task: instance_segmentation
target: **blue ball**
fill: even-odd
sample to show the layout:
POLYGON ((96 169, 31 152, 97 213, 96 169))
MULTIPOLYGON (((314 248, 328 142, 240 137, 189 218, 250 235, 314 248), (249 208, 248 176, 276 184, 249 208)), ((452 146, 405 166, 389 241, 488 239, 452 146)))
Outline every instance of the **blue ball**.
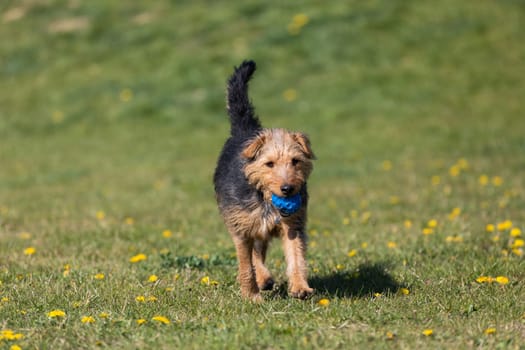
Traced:
POLYGON ((273 193, 271 199, 272 203, 281 213, 285 215, 289 215, 293 214, 298 211, 302 203, 302 199, 299 193, 295 195, 290 197, 280 197, 274 194, 273 193))

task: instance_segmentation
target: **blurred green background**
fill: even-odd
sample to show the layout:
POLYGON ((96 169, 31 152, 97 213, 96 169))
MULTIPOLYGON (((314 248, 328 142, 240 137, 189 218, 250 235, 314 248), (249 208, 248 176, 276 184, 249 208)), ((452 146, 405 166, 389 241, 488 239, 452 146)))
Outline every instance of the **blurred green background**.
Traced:
MULTIPOLYGON (((513 322, 525 311, 516 307, 516 299, 523 295, 523 250, 510 251, 516 241, 487 233, 484 226, 511 219, 516 229, 525 223, 525 44, 525 2, 517 0, 483 1, 238 1, 91 1, 19 0, 0 3, 0 267, 4 269, 2 293, 12 289, 16 305, 5 307, 12 321, 7 325, 32 330, 36 345, 48 344, 57 330, 35 316, 21 316, 17 310, 28 310, 28 315, 43 315, 52 307, 64 307, 70 298, 52 294, 43 306, 31 306, 30 290, 50 294, 46 278, 58 278, 58 288, 68 288, 70 282, 61 280, 62 265, 72 263, 80 273, 114 273, 107 290, 97 285, 90 287, 106 303, 86 306, 85 313, 108 304, 113 314, 131 322, 143 312, 123 310, 113 290, 133 290, 132 301, 148 275, 164 270, 159 252, 168 248, 174 256, 229 255, 234 249, 216 208, 212 180, 216 159, 229 130, 225 107, 225 82, 235 66, 245 59, 255 59, 259 67, 249 89, 263 125, 304 131, 310 136, 317 159, 310 183, 309 230, 313 237, 309 254, 320 297, 333 298, 335 307, 317 315, 316 300, 301 305, 274 295, 277 310, 291 306, 290 324, 301 324, 300 317, 307 317, 305 332, 315 328, 320 347, 366 343, 372 339, 383 339, 385 331, 398 330, 400 347, 421 347, 419 335, 422 324, 440 328, 444 338, 436 337, 433 347, 485 345, 482 329, 497 317, 503 326, 497 329, 509 344, 517 344, 524 326, 513 322), (416 292, 407 299, 370 300, 357 295, 335 301, 341 294, 323 290, 322 280, 346 284, 360 264, 375 268, 382 260, 393 263, 386 277, 416 292), (470 290, 475 277, 486 274, 509 276, 508 288, 477 295, 470 290), (326 324, 337 327, 349 314, 365 328, 357 338, 323 328, 326 324), (141 251, 152 257, 142 269, 130 269, 128 258, 141 251), (42 279, 21 289, 13 274, 39 274, 42 279), (487 307, 468 322, 450 310, 471 310, 471 305, 487 307), (439 222, 436 234, 423 237, 421 231, 432 218, 439 222), (372 305, 381 305, 392 319, 376 314, 372 305), (35 256, 24 256, 23 249, 30 245, 36 248, 35 256), (170 241, 159 235, 165 228, 174 231, 170 241), (461 236, 453 247, 444 239, 461 236), (353 261, 347 253, 355 248, 358 252, 353 261), (411 315, 414 308, 420 309, 421 318, 411 315), (462 213, 449 218, 455 207, 462 213)), ((222 287, 216 293, 198 289, 201 271, 177 270, 188 289, 176 285, 175 305, 158 303, 158 311, 181 319, 188 328, 170 338, 177 345, 191 344, 194 327, 217 348, 242 343, 241 333, 256 347, 268 347, 277 336, 288 339, 283 347, 303 344, 281 328, 249 328, 256 318, 278 319, 266 309, 251 309, 238 321, 237 289, 234 266, 226 264, 212 271, 222 287), (222 332, 202 319, 191 288, 231 310, 230 327, 222 332), (195 306, 185 310, 177 301, 195 306)), ((150 329, 135 333, 135 338, 118 338, 128 327, 115 328, 107 344, 149 344, 150 329)), ((93 344, 98 335, 66 327, 66 339, 93 344)), ((275 262, 278 280, 284 280, 282 266, 275 262)), ((278 247, 271 252, 273 261, 282 255, 278 247)), ((209 317, 224 317, 218 309, 209 317)))
POLYGON ((368 1, 268 3, 249 1, 235 4, 216 1, 133 1, 15 1, 2 4, 0 107, 0 201, 17 211, 19 220, 32 220, 85 211, 118 203, 114 214, 156 216, 158 211, 173 206, 200 205, 214 200, 210 180, 217 155, 228 129, 224 108, 224 84, 233 67, 247 57, 257 61, 259 68, 250 93, 265 126, 280 126, 302 130, 310 134, 319 159, 314 177, 314 191, 330 193, 341 187, 357 186, 356 177, 365 177, 372 163, 386 159, 396 162, 444 159, 445 164, 460 156, 477 161, 482 168, 523 170, 525 49, 522 44, 524 5, 519 1, 478 2, 368 1), (155 192, 155 184, 171 189, 165 196, 155 192))

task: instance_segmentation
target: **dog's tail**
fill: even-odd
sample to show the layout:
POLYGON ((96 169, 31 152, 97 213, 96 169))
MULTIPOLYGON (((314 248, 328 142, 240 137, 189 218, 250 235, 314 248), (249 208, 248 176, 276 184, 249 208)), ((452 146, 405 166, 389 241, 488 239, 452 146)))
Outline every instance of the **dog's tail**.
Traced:
POLYGON ((248 136, 261 129, 261 124, 254 112, 254 108, 249 99, 248 94, 248 83, 253 74, 256 69, 256 65, 254 61, 248 60, 242 62, 240 66, 235 68, 234 72, 228 81, 227 88, 227 108, 231 123, 231 132, 232 136, 237 136, 244 135, 248 136))

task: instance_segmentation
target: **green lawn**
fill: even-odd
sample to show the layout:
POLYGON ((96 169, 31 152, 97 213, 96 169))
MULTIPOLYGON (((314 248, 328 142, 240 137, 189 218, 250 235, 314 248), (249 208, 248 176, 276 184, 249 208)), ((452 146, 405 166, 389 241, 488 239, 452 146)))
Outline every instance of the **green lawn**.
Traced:
POLYGON ((108 348, 115 349, 159 348, 164 349, 398 348, 402 349, 525 348, 525 133, 525 4, 520 1, 343 1, 317 2, 135 1, 19 1, 0 4, 0 349, 108 348), (264 125, 301 130, 310 136, 317 159, 309 185, 311 200, 308 223, 310 284, 318 291, 312 299, 301 301, 286 296, 285 265, 279 242, 274 241, 268 262, 278 282, 261 305, 240 300, 233 245, 216 207, 211 179, 217 156, 229 130, 224 101, 225 82, 234 67, 247 57, 259 63, 250 94, 264 125))

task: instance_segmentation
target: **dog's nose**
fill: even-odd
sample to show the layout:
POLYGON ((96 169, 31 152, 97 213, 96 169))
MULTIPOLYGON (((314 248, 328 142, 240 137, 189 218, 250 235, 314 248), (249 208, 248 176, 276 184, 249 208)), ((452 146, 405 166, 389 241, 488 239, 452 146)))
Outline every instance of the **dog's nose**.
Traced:
POLYGON ((294 187, 290 185, 284 185, 280 188, 283 195, 287 195, 291 194, 294 190, 294 187))

